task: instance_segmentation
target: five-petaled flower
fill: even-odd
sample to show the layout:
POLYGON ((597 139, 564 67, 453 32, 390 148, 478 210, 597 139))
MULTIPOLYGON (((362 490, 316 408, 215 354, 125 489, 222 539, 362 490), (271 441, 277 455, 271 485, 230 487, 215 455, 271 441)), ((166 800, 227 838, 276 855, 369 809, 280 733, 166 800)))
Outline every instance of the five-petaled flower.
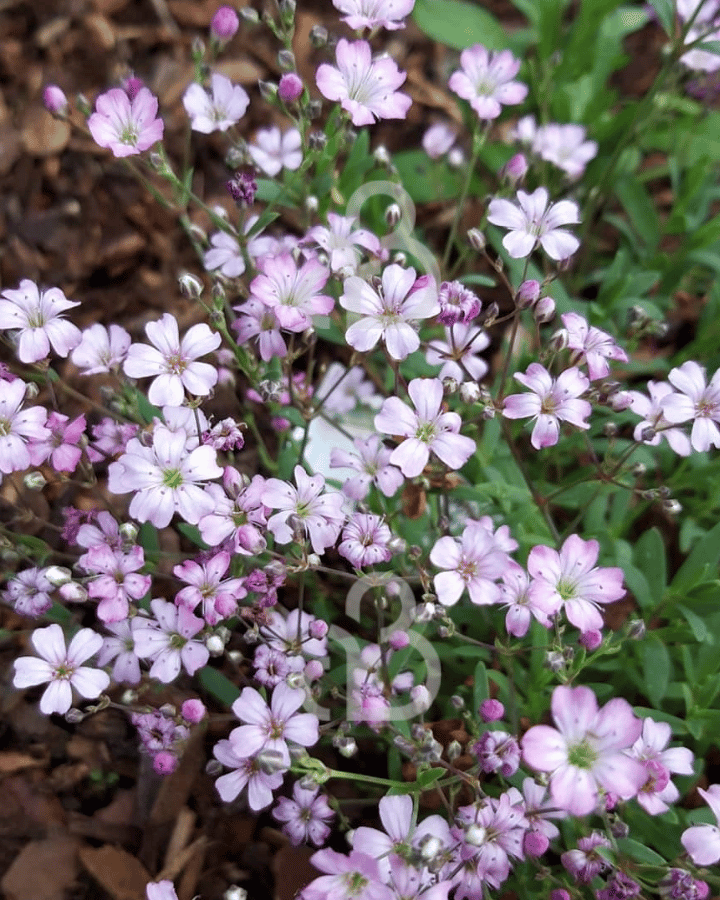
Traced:
POLYGON ((96 110, 88 119, 87 124, 92 136, 99 146, 110 149, 116 158, 139 154, 163 139, 164 125, 162 119, 156 117, 158 106, 158 100, 147 88, 142 87, 131 100, 127 93, 122 89, 114 88, 99 96, 96 101, 96 110))
POLYGON ((520 67, 520 60, 516 59, 509 50, 504 50, 498 53, 490 52, 479 43, 464 50, 461 54, 461 69, 452 74, 448 82, 450 89, 462 98, 468 100, 471 106, 481 120, 489 120, 497 118, 501 114, 502 105, 515 105, 521 103, 527 95, 529 89, 523 83, 513 80, 520 67))
POLYGON ((488 206, 488 221, 492 224, 508 229, 509 233, 503 239, 502 244, 512 258, 524 258, 529 256, 539 244, 553 260, 564 260, 577 251, 580 241, 561 226, 580 222, 578 205, 566 199, 550 205, 547 188, 539 187, 531 195, 521 190, 517 192, 518 206, 507 199, 493 199, 488 206))

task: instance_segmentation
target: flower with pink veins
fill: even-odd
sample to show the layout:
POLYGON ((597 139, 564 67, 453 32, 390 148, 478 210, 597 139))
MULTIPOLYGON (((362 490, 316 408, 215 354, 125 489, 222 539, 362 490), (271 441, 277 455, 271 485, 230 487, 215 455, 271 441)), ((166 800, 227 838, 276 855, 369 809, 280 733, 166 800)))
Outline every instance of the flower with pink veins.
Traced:
POLYGON ((476 44, 460 53, 461 69, 451 75, 448 85, 458 96, 469 101, 471 106, 481 120, 489 120, 497 118, 501 113, 503 105, 515 105, 521 103, 527 95, 529 89, 523 83, 513 80, 520 68, 521 63, 507 50, 496 52, 488 51, 482 44, 476 44))
POLYGON ((142 344, 131 344, 123 367, 125 374, 132 378, 155 377, 148 391, 149 401, 158 406, 181 406, 185 399, 185 391, 200 398, 210 394, 218 379, 217 369, 210 364, 197 362, 199 358, 217 349, 221 342, 221 336, 202 323, 192 326, 180 341, 177 319, 169 313, 165 313, 161 320, 148 323, 144 329, 153 347, 142 344))
POLYGON ((493 199, 488 206, 488 222, 509 230, 502 242, 511 258, 524 258, 529 256, 539 243, 547 254, 554 260, 563 260, 575 253, 580 244, 577 238, 559 226, 580 223, 579 208, 573 201, 563 200, 550 205, 547 189, 539 187, 531 195, 521 190, 516 193, 519 206, 506 199, 493 199))
POLYGON ((708 866, 720 862, 720 820, 720 784, 713 784, 706 791, 698 787, 698 791, 710 807, 718 825, 704 824, 693 826, 685 830, 681 837, 681 843, 694 863, 699 866, 708 866))
POLYGON ((346 330, 346 340, 355 351, 364 352, 375 347, 379 340, 383 340, 391 357, 396 360, 402 360, 419 347, 419 338, 413 324, 418 321, 434 316, 439 310, 437 288, 433 279, 428 276, 417 277, 413 267, 406 268, 393 264, 383 270, 381 284, 374 288, 365 279, 354 275, 345 280, 340 304, 344 309, 362 316, 346 330))
POLYGON ((356 216, 342 216, 331 212, 327 214, 328 227, 317 225, 310 229, 303 240, 303 244, 316 243, 328 254, 331 269, 334 273, 353 274, 361 261, 361 248, 381 260, 387 258, 387 251, 382 246, 378 237, 368 230, 354 227, 357 220, 356 216))
POLYGON ((382 882, 378 861, 364 853, 353 851, 347 856, 330 849, 324 849, 316 852, 311 858, 312 865, 325 874, 315 879, 301 891, 297 900, 394 900, 392 890, 382 882))
POLYGON ((720 448, 720 382, 720 369, 714 374, 709 384, 706 383, 706 370, 695 361, 687 361, 679 367, 672 369, 668 376, 668 380, 678 392, 667 395, 662 402, 662 411, 666 420, 674 425, 693 420, 690 439, 692 448, 699 452, 707 451, 712 446, 720 448))
POLYGON ((254 756, 264 750, 274 751, 279 754, 285 767, 290 767, 290 755, 288 743, 311 748, 319 739, 319 721, 314 714, 297 712, 306 700, 305 690, 291 688, 285 683, 281 683, 273 690, 270 707, 255 688, 245 687, 240 696, 232 705, 233 714, 244 724, 234 729, 229 736, 231 744, 249 756, 254 756))
POLYGON ((125 329, 118 325, 112 324, 107 328, 98 322, 82 331, 80 342, 71 353, 71 362, 86 376, 117 371, 125 359, 131 342, 131 337, 125 329))
POLYGON ((247 595, 242 578, 231 578, 222 580, 230 565, 231 555, 226 551, 221 551, 202 564, 189 559, 174 567, 173 573, 188 585, 180 590, 175 598, 175 604, 193 610, 202 603, 202 616, 209 625, 215 625, 236 613, 239 600, 247 595))
POLYGON ((15 672, 13 685, 18 688, 26 688, 50 682, 40 701, 40 711, 47 715, 52 713, 65 714, 71 707, 73 698, 72 691, 73 687, 84 699, 96 699, 109 685, 110 677, 101 670, 81 665, 100 650, 103 640, 100 635, 88 628, 81 629, 74 636, 66 650, 65 639, 60 625, 52 624, 47 627, 35 630, 31 637, 31 643, 40 657, 21 657, 14 662, 15 672))
POLYGON ((564 326, 563 332, 567 340, 567 347, 574 352, 574 357, 587 363, 590 380, 595 380, 606 377, 609 373, 609 359, 627 362, 628 358, 624 350, 618 346, 612 336, 601 330, 589 325, 587 321, 583 316, 572 312, 561 315, 564 326))
POLYGON ((269 773, 258 757, 246 756, 242 749, 225 738, 216 744, 213 750, 213 755, 222 765, 235 770, 219 777, 214 784, 223 802, 232 802, 247 786, 248 792, 248 803, 251 809, 256 812, 265 808, 273 802, 273 792, 282 786, 284 770, 275 770, 269 773))
POLYGON ((642 721, 636 717, 627 701, 615 697, 599 710, 595 694, 587 687, 573 688, 561 685, 553 691, 551 706, 555 727, 540 725, 531 727, 522 738, 523 757, 526 764, 550 775, 550 795, 556 806, 577 816, 589 815, 598 807, 601 790, 626 799, 636 796, 646 779, 645 766, 625 753, 641 735, 642 721))
POLYGON ((94 113, 88 118, 87 125, 94 140, 99 146, 110 149, 115 157, 123 157, 139 154, 163 139, 164 127, 162 119, 156 117, 158 106, 158 100, 147 88, 142 87, 131 100, 124 90, 117 88, 112 89, 97 97, 94 113))
POLYGON ((44 407, 38 406, 22 409, 28 384, 18 378, 11 382, 0 379, 0 474, 26 470, 32 463, 32 443, 37 442, 44 442, 51 439, 51 432, 45 425, 48 413, 44 407))
POLYGON ((319 793, 318 787, 310 788, 303 788, 298 780, 293 787, 293 799, 281 797, 272 812, 274 819, 284 823, 281 831, 288 836, 293 846, 309 842, 321 847, 330 835, 330 828, 326 823, 333 818, 334 814, 325 796, 319 793))
POLYGON ((339 39, 336 49, 337 68, 327 64, 321 64, 316 73, 317 86, 323 96, 332 101, 339 101, 343 109, 350 114, 354 126, 373 125, 376 119, 404 119, 412 102, 410 97, 397 91, 406 79, 406 73, 400 71, 394 61, 387 56, 373 60, 370 44, 365 41, 350 42, 344 39, 339 39))
POLYGON ((85 416, 81 415, 71 421, 66 415, 52 411, 45 422, 50 434, 47 439, 35 442, 29 447, 33 465, 40 465, 49 458, 54 470, 58 472, 73 472, 77 466, 82 455, 82 450, 78 445, 85 432, 86 423, 85 416))
POLYGON ((693 754, 689 749, 682 747, 666 749, 672 735, 671 726, 665 722, 657 722, 650 718, 645 718, 641 735, 629 750, 629 755, 638 760, 645 766, 647 777, 637 796, 637 801, 649 815, 658 815, 664 813, 677 801, 680 795, 677 788, 670 779, 670 774, 693 775, 693 754))
POLYGON ((325 485, 325 478, 320 474, 310 477, 299 464, 293 471, 297 487, 275 478, 267 479, 261 497, 262 503, 266 506, 280 511, 269 518, 268 527, 279 544, 289 544, 294 538, 293 527, 288 521, 292 516, 308 535, 314 552, 320 555, 336 541, 346 517, 343 508, 345 500, 342 494, 336 491, 323 492, 325 485))
POLYGON ((370 514, 354 513, 343 529, 342 540, 338 547, 338 553, 346 559, 357 569, 367 566, 387 562, 392 558, 392 552, 388 545, 393 536, 391 530, 380 516, 370 514))
POLYGON ((40 569, 35 566, 18 572, 9 579, 1 596, 4 601, 13 606, 18 615, 37 617, 42 615, 49 610, 52 605, 51 595, 54 588, 46 577, 47 569, 40 569))
POLYGON ((201 518, 198 525, 203 541, 213 548, 230 538, 235 553, 247 556, 262 552, 267 545, 263 532, 267 522, 266 509, 261 501, 261 495, 265 485, 265 479, 260 475, 255 475, 248 484, 236 469, 226 467, 223 474, 223 487, 211 483, 206 489, 214 501, 213 511, 201 518))
POLYGON ((290 171, 298 169, 302 162, 302 140, 300 132, 295 128, 291 128, 282 133, 277 125, 257 131, 255 142, 248 145, 248 151, 255 165, 265 174, 271 177, 275 176, 284 168, 290 171))
POLYGON ((459 322, 445 328, 445 339, 434 339, 428 342, 426 360, 430 365, 442 367, 438 375, 441 380, 452 378, 460 382, 468 380, 478 381, 486 375, 489 369, 487 362, 477 354, 490 347, 490 339, 484 330, 459 322))
POLYGON ((334 306, 334 300, 331 296, 320 293, 327 283, 330 271, 316 259, 307 260, 300 268, 288 252, 277 256, 266 256, 258 262, 259 275, 250 284, 250 299, 257 299, 274 312, 277 322, 281 327, 294 332, 301 332, 312 327, 312 315, 329 315, 334 306))
POLYGON ((555 380, 540 363, 531 363, 525 374, 515 373, 513 377, 532 392, 527 394, 514 394, 505 398, 502 415, 511 419, 517 419, 531 417, 535 422, 531 437, 531 444, 537 450, 557 444, 559 437, 560 421, 566 421, 578 428, 589 429, 590 425, 585 420, 593 410, 589 402, 579 398, 589 387, 589 379, 575 367, 563 371, 555 380))
POLYGON ((195 81, 188 87, 183 97, 183 104, 190 119, 192 130, 207 134, 216 131, 224 131, 236 124, 245 113, 250 101, 244 89, 238 85, 233 85, 229 78, 219 73, 212 73, 210 81, 210 94, 199 84, 195 81))
POLYGON ((541 545, 533 547, 528 557, 527 568, 533 579, 529 589, 529 595, 535 603, 552 613, 563 607, 568 620, 583 632, 602 629, 604 624, 599 605, 617 601, 625 595, 623 584, 624 573, 620 567, 596 567, 600 544, 595 540, 585 541, 577 535, 570 535, 563 544, 559 553, 550 547, 541 545))
POLYGON ((354 31, 366 28, 374 30, 381 27, 390 30, 404 28, 403 20, 409 15, 413 8, 415 0, 333 0, 333 5, 344 15, 340 18, 354 31))
POLYGON ((333 447, 330 454, 330 468, 349 468, 359 473, 348 478, 342 488, 344 495, 355 500, 364 500, 373 484, 387 497, 393 496, 404 482, 404 477, 398 468, 389 462, 392 451, 381 443, 379 435, 373 434, 364 439, 356 438, 353 442, 355 452, 333 447))
POLYGON ((161 599, 153 599, 150 604, 154 618, 143 619, 133 628, 135 643, 135 654, 142 659, 153 659, 149 675, 164 683, 170 683, 176 679, 183 667, 190 676, 206 664, 209 658, 209 652, 202 640, 192 640, 205 626, 204 620, 193 615, 189 609, 180 607, 161 599))
POLYGON ((137 573, 145 563, 143 548, 137 545, 130 548, 129 552, 114 551, 104 543, 90 549, 81 559, 81 564, 85 570, 98 577, 92 578, 88 585, 88 595, 100 601, 97 611, 98 618, 105 624, 118 622, 126 618, 128 614, 130 600, 140 600, 149 591, 152 581, 151 576, 137 573))
POLYGON ((666 440, 674 452, 681 456, 688 456, 692 451, 690 440, 687 434, 680 428, 672 427, 670 423, 665 417, 663 409, 664 399, 673 394, 672 386, 666 382, 647 381, 647 388, 649 397, 637 391, 629 391, 630 408, 633 413, 641 417, 642 421, 635 426, 633 436, 636 441, 645 443, 650 446, 656 446, 660 444, 662 437, 666 440))
POLYGON ((276 357, 281 358, 287 355, 287 347, 281 332, 279 323, 274 311, 259 300, 254 298, 249 298, 246 302, 232 308, 238 313, 238 317, 230 326, 236 331, 238 344, 244 344, 255 338, 259 354, 262 360, 267 362, 276 357))
POLYGON ((529 590, 530 584, 527 572, 518 564, 511 561, 502 574, 503 582, 500 586, 501 597, 500 604, 507 608, 505 623, 506 631, 515 637, 523 637, 527 634, 532 616, 542 625, 546 628, 550 628, 552 624, 550 618, 557 610, 557 606, 553 602, 547 603, 543 598, 532 597, 529 590))
POLYGON ((406 437, 391 453, 390 463, 398 466, 405 477, 410 478, 421 474, 428 462, 431 450, 451 471, 462 468, 475 450, 475 441, 459 433, 462 421, 459 415, 453 412, 442 412, 443 396, 442 382, 438 379, 416 378, 409 383, 408 392, 416 411, 396 397, 386 398, 380 412, 375 416, 374 425, 379 432, 406 437))
POLYGON ((509 557, 498 548, 491 533, 479 523, 472 522, 465 527, 460 542, 450 536, 438 538, 430 554, 430 561, 438 568, 445 570, 434 576, 434 586, 439 602, 445 606, 455 605, 466 588, 472 603, 478 605, 491 605, 499 602, 501 598, 500 588, 496 582, 504 573, 509 563, 509 557))
POLYGON ((221 477, 224 471, 216 462, 216 451, 207 445, 197 447, 191 451, 187 451, 187 436, 183 430, 173 432, 159 424, 154 430, 152 446, 146 447, 136 438, 129 440, 125 453, 108 468, 108 488, 114 494, 134 493, 129 508, 130 514, 140 522, 149 521, 160 529, 167 526, 177 511, 187 523, 197 524, 200 519, 214 510, 214 502, 201 485, 209 479, 221 477))
POLYGON ((63 312, 81 304, 68 300, 62 290, 54 287, 41 292, 35 282, 24 278, 17 289, 4 291, 0 298, 0 330, 11 330, 16 332, 17 354, 21 362, 34 363, 49 357, 51 347, 60 357, 65 357, 81 342, 81 332, 75 325, 64 319, 63 312))

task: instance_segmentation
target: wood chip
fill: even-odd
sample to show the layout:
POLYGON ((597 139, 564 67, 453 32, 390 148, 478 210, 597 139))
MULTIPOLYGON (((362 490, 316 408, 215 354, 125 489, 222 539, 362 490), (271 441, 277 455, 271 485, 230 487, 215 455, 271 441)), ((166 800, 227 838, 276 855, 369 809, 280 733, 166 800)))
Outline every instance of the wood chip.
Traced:
POLYGON ((12 751, 5 751, 0 753, 0 774, 5 775, 11 774, 25 769, 45 765, 47 761, 47 757, 44 759, 39 759, 23 753, 12 751))
POLYGON ((99 14, 89 15, 85 20, 85 25, 89 32, 92 40, 96 45, 104 51, 109 51, 115 46, 116 38, 115 31, 111 22, 106 18, 99 14))
MULTIPOLYGON (((140 861, 125 851, 109 845, 99 848, 82 847, 79 854, 81 863, 97 883, 112 896, 113 900, 145 900, 147 884, 152 880, 150 875, 140 861)), ((22 899, 27 900, 27 895, 22 899)))
POLYGON ((55 155, 64 150, 70 140, 71 127, 68 122, 56 119, 40 105, 30 107, 25 115, 21 129, 21 136, 23 147, 31 156, 40 157, 55 155))
POLYGON ((43 840, 30 842, 24 846, 3 877, 0 883, 6 900, 64 900, 67 891, 74 885, 78 872, 78 849, 81 842, 76 838, 60 832, 43 840))

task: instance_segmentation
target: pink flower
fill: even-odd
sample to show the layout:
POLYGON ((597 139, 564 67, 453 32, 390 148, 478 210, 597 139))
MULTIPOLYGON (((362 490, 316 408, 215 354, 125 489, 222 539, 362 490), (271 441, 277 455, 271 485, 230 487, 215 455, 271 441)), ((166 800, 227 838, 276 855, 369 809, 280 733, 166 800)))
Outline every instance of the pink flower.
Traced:
POLYGON ((408 392, 415 407, 415 412, 397 397, 391 397, 385 400, 379 414, 375 416, 374 425, 379 432, 407 437, 390 455, 390 462, 398 466, 404 475, 409 478, 420 474, 428 463, 430 450, 450 469, 455 470, 462 468, 475 450, 475 441, 459 434, 462 421, 459 415, 453 412, 441 412, 443 401, 443 388, 439 379, 415 378, 408 384, 408 392))
POLYGON ((666 382, 647 381, 648 397, 637 391, 629 391, 630 408, 633 413, 641 417, 642 421, 635 426, 633 436, 636 441, 645 443, 651 446, 656 446, 660 444, 662 437, 666 440, 674 452, 681 456, 688 456, 692 451, 690 440, 682 429, 673 427, 665 417, 663 407, 665 399, 673 394, 672 386, 666 382))
POLYGON ((498 53, 490 52, 479 43, 461 52, 461 70, 452 74, 448 82, 449 88, 462 98, 468 100, 481 120, 490 120, 499 117, 503 105, 515 105, 520 103, 526 98, 528 87, 520 82, 512 80, 519 70, 520 62, 507 49, 498 53))
POLYGON ((85 433, 86 422, 84 414, 71 421, 66 415, 52 411, 45 422, 50 433, 47 439, 34 442, 30 450, 33 465, 39 465, 49 458, 54 470, 58 472, 73 472, 77 466, 82 455, 82 449, 77 445, 85 433))
POLYGON ((286 482, 273 478, 267 480, 261 496, 262 503, 270 508, 280 510, 268 520, 268 527, 278 543, 285 544, 293 541, 293 529, 287 520, 292 516, 296 517, 304 531, 308 534, 314 553, 321 554, 336 541, 345 518, 343 510, 344 498, 339 492, 333 491, 322 493, 325 487, 325 478, 321 475, 309 476, 301 466, 295 466, 294 473, 297 488, 286 482))
POLYGON ((80 343, 81 333, 75 325, 65 320, 62 315, 66 310, 78 306, 79 302, 69 301, 58 287, 40 292, 37 285, 29 279, 22 279, 18 289, 4 291, 0 300, 0 329, 17 331, 17 355, 21 362, 31 363, 46 359, 50 353, 50 346, 60 357, 65 357, 80 343))
POLYGON ((693 449, 699 452, 707 451, 712 446, 720 448, 720 374, 720 369, 714 374, 710 383, 706 385, 706 370, 696 362, 689 360, 679 367, 672 369, 667 380, 680 392, 667 395, 662 402, 662 411, 666 420, 674 425, 690 420, 693 422, 690 440, 693 449))
POLYGON ((425 132, 422 139, 422 147, 430 158, 434 160, 442 157, 451 149, 457 137, 457 133, 455 129, 446 123, 440 122, 429 127, 425 132))
POLYGON ((375 29, 382 27, 388 30, 395 30, 404 27, 403 19, 409 15, 413 8, 415 0, 333 0, 333 5, 344 14, 341 18, 352 30, 359 30, 364 28, 375 29))
POLYGON ((61 116, 66 116, 68 109, 68 101, 64 91, 58 85, 52 84, 47 84, 43 91, 43 102, 47 110, 54 115, 61 116))
POLYGON ((331 212, 327 214, 328 227, 317 225, 308 231, 302 244, 316 242, 329 256, 330 266, 333 273, 353 274, 361 261, 361 248, 377 258, 387 257, 387 252, 382 246, 378 237, 366 229, 354 227, 357 220, 355 216, 342 216, 331 212))
POLYGON ((616 697, 599 710, 595 696, 589 688, 559 686, 554 689, 551 705, 556 728, 544 725, 533 726, 523 735, 522 746, 524 761, 537 770, 550 774, 550 793, 555 805, 577 816, 590 814, 598 805, 601 789, 625 799, 635 796, 645 782, 646 774, 643 765, 624 753, 640 736, 643 722, 634 715, 628 702, 616 697))
POLYGON ((238 313, 238 317, 232 324, 232 328, 236 331, 238 342, 242 344, 247 343, 251 338, 255 338, 261 359, 267 362, 274 357, 283 358, 287 353, 287 347, 281 333, 278 320, 273 310, 256 298, 250 298, 245 303, 232 308, 238 313))
POLYGON ((288 104, 293 103, 300 98, 304 89, 304 85, 301 79, 296 73, 289 72, 282 75, 278 84, 278 95, 283 103, 288 104))
POLYGON ((258 264, 259 274, 250 284, 250 299, 260 300, 265 306, 273 311, 280 327, 295 332, 301 332, 312 326, 312 315, 328 315, 334 307, 334 298, 319 292, 324 288, 330 273, 317 259, 309 259, 300 268, 288 252, 277 256, 264 257, 258 264))
POLYGON ((255 688, 245 687, 240 696, 233 704, 232 711, 240 721, 246 723, 234 729, 229 736, 230 743, 246 756, 254 756, 264 749, 279 753, 285 768, 290 766, 288 743, 305 747, 313 746, 319 739, 319 723, 316 715, 296 712, 306 700, 305 690, 290 688, 286 683, 280 683, 273 690, 270 707, 255 688))
POLYGON ((176 892, 171 881, 167 880, 156 882, 146 884, 146 900, 178 900, 176 892))
POLYGON ((217 382, 218 374, 214 366, 196 360, 220 347, 221 339, 219 334, 211 331, 207 325, 203 323, 192 326, 180 342, 177 320, 170 313, 165 313, 160 321, 148 323, 144 329, 153 346, 132 343, 123 366, 125 373, 132 378, 155 377, 148 391, 148 398, 151 403, 160 406, 181 406, 185 399, 185 391, 196 396, 208 396, 217 382))
POLYGON ((442 366, 438 376, 441 380, 452 378, 460 382, 467 380, 478 381, 486 375, 489 369, 487 362, 477 355, 490 346, 490 340, 487 334, 481 329, 459 322, 445 329, 445 340, 436 339, 429 341, 425 359, 432 366, 442 366))
POLYGON ((650 718, 644 718, 642 734, 633 745, 629 752, 632 757, 642 762, 645 767, 647 777, 637 796, 638 802, 649 815, 658 815, 668 810, 679 798, 679 791, 669 778, 671 773, 693 775, 693 754, 689 749, 681 747, 666 749, 672 735, 670 724, 663 722, 657 722, 650 718))
POLYGON ((529 256, 539 243, 548 255, 555 260, 565 260, 579 248, 579 241, 569 232, 559 227, 566 224, 578 224, 580 220, 578 205, 572 201, 565 200, 548 205, 549 197, 547 189, 539 187, 531 195, 521 190, 517 192, 518 206, 505 199, 493 199, 488 206, 488 222, 510 230, 503 240, 503 245, 512 258, 524 258, 529 256))
POLYGON ((330 834, 330 828, 326 823, 335 816, 324 795, 320 794, 317 787, 310 789, 302 787, 297 780, 293 787, 293 799, 281 798, 271 813, 276 820, 284 823, 282 830, 289 838, 293 846, 309 842, 322 847, 330 834))
POLYGON ((188 587, 182 588, 175 597, 175 604, 192 610, 202 603, 202 616, 209 625, 215 625, 237 612, 238 601, 247 595, 241 578, 222 579, 230 566, 231 554, 222 550, 202 564, 190 560, 186 560, 173 568, 173 572, 178 578, 187 583, 188 587))
POLYGON ((218 778, 215 783, 218 793, 223 801, 231 803, 247 786, 248 790, 248 804, 253 811, 258 811, 270 805, 273 801, 273 791, 281 787, 283 780, 283 769, 273 771, 271 775, 265 770, 258 757, 246 756, 241 748, 229 740, 225 739, 218 742, 213 749, 214 757, 225 766, 236 770, 218 778))
POLYGON ((203 541, 211 547, 217 546, 227 539, 231 539, 234 552, 243 555, 258 553, 265 549, 266 543, 263 532, 267 522, 267 511, 260 498, 265 485, 265 478, 256 474, 249 483, 243 480, 238 472, 231 467, 226 467, 223 473, 223 487, 215 484, 208 485, 206 490, 213 500, 213 510, 201 518, 198 525, 203 541))
POLYGON ((302 162, 302 139, 299 131, 295 128, 291 128, 282 133, 276 125, 256 132, 255 143, 248 144, 248 151, 254 163, 262 172, 271 177, 276 175, 284 168, 293 171, 299 168, 302 162))
POLYGON ((691 827, 685 830, 681 837, 681 843, 695 864, 699 866, 713 865, 720 861, 720 818, 720 785, 716 784, 710 786, 707 791, 698 788, 699 792, 709 805, 718 825, 703 824, 691 827))
POLYGON ((356 452, 347 452, 339 448, 332 448, 330 455, 330 468, 349 468, 359 473, 347 479, 342 489, 346 496, 355 500, 363 500, 367 495, 372 483, 387 497, 393 496, 404 481, 403 475, 397 467, 390 464, 391 450, 383 446, 378 435, 374 434, 365 439, 358 438, 353 441, 356 452))
POLYGON ((200 519, 214 510, 214 501, 199 485, 210 479, 222 476, 223 471, 217 464, 215 450, 206 445, 187 451, 187 437, 184 431, 171 432, 167 427, 159 425, 154 429, 152 446, 146 447, 135 437, 128 442, 127 449, 117 462, 111 464, 108 471, 108 487, 114 494, 133 493, 129 509, 131 515, 142 522, 149 521, 159 528, 166 527, 176 511, 190 524, 197 524, 200 519))
POLYGON ((112 89, 97 97, 95 111, 89 118, 87 124, 93 138, 99 146, 110 149, 116 158, 137 154, 148 149, 163 138, 164 126, 162 119, 156 117, 158 106, 158 99, 144 86, 137 93, 131 101, 127 93, 119 88, 112 89))
POLYGON ((35 617, 42 615, 49 610, 52 605, 51 595, 54 588, 45 576, 46 569, 31 568, 22 570, 9 579, 2 594, 3 600, 13 606, 17 614, 35 617))
POLYGON ((577 428, 587 429, 591 426, 585 420, 591 413, 590 402, 578 398, 590 387, 587 377, 576 368, 567 369, 555 380, 542 365, 532 362, 525 374, 515 373, 514 378, 534 393, 527 394, 514 394, 505 398, 502 414, 507 418, 514 419, 532 417, 535 422, 531 438, 531 445, 537 449, 556 445, 559 438, 560 421, 568 421, 577 428))
POLYGON ((343 529, 342 540, 338 547, 338 553, 350 562, 357 569, 389 561, 393 557, 388 545, 393 536, 388 526, 378 515, 355 513, 343 529))
POLYGON ((18 378, 11 382, 0 380, 0 470, 0 474, 26 470, 32 463, 31 449, 27 446, 31 442, 43 442, 51 439, 51 433, 45 425, 48 413, 44 407, 38 406, 22 409, 27 387, 26 383, 18 378))
POLYGON ((455 605, 466 588, 472 603, 479 605, 489 605, 499 602, 501 595, 496 580, 502 576, 509 562, 507 555, 498 548, 492 534, 479 523, 471 522, 464 529, 460 543, 452 536, 444 536, 437 540, 430 554, 430 560, 434 566, 446 570, 434 576, 434 586, 440 603, 446 606, 455 605))
POLYGON ((583 632, 602 628, 604 622, 598 605, 617 601, 625 595, 623 584, 623 570, 617 567, 595 567, 600 549, 597 540, 585 541, 577 535, 570 535, 563 544, 559 552, 542 545, 533 547, 529 554, 527 568, 534 579, 528 592, 534 602, 550 612, 559 610, 564 604, 565 613, 569 621, 583 632))
POLYGON ((215 131, 224 131, 236 124, 245 113, 250 102, 247 94, 243 88, 237 85, 233 85, 229 78, 218 73, 213 73, 210 80, 212 97, 200 84, 194 82, 188 87, 183 97, 183 104, 190 119, 192 129, 205 134, 215 131))
POLYGON ((532 150, 543 159, 550 162, 563 171, 572 179, 577 179, 582 175, 588 162, 597 155, 598 145, 594 140, 586 141, 586 129, 577 124, 564 124, 550 123, 538 128, 532 142, 532 150))
POLYGON ((611 848, 612 844, 604 835, 597 831, 593 831, 589 836, 578 839, 578 848, 562 853, 561 858, 562 864, 575 880, 588 885, 595 876, 608 869, 610 865, 607 859, 596 851, 596 847, 611 848))
POLYGON ((354 851, 347 856, 330 849, 323 849, 315 853, 311 858, 313 865, 325 874, 312 881, 299 895, 299 900, 394 900, 392 890, 382 882, 378 862, 366 854, 354 851))
POLYGON ((570 313, 562 314, 561 318, 565 327, 564 331, 567 341, 568 348, 576 352, 578 359, 587 363, 590 379, 595 380, 606 377, 610 370, 607 360, 612 359, 627 362, 628 358, 624 350, 616 344, 615 340, 607 333, 589 325, 584 317, 576 313, 570 313))
POLYGON ((138 574, 145 562, 143 547, 135 546, 127 553, 112 550, 104 543, 90 549, 79 562, 85 570, 96 576, 88 583, 88 596, 101 600, 97 612, 99 618, 104 624, 117 622, 127 618, 130 600, 139 600, 149 591, 152 581, 151 576, 138 574))
POLYGON ((122 682, 134 685, 139 683, 141 679, 140 662, 135 650, 134 630, 143 620, 143 616, 136 616, 130 621, 126 619, 113 623, 105 623, 105 628, 111 635, 105 637, 97 660, 99 666, 106 666, 114 660, 112 677, 115 682, 122 682))
POLYGON ((32 633, 31 642, 40 657, 21 657, 15 661, 14 687, 25 688, 50 682, 40 701, 40 711, 47 715, 54 713, 65 714, 72 706, 72 687, 85 699, 96 699, 110 684, 109 676, 101 670, 81 665, 99 651, 102 644, 102 636, 85 627, 76 633, 67 649, 62 629, 57 623, 37 630, 32 633))
POLYGON ((84 376, 105 373, 118 369, 126 357, 131 341, 129 333, 119 325, 112 324, 107 328, 101 324, 97 323, 83 330, 80 342, 71 353, 71 359, 74 365, 79 368, 84 376))
POLYGON ((431 317, 438 312, 437 291, 434 281, 426 276, 416 279, 416 272, 412 267, 405 269, 395 263, 383 269, 381 285, 374 289, 363 278, 353 276, 345 280, 340 304, 344 309, 362 316, 360 320, 351 325, 346 332, 346 340, 356 351, 363 352, 373 349, 381 338, 385 343, 389 354, 393 359, 402 360, 419 347, 419 337, 411 323, 431 317))
POLYGON ((502 605, 507 607, 505 626, 508 633, 516 637, 524 637, 528 630, 531 620, 531 615, 547 629, 551 626, 550 616, 558 610, 555 602, 547 603, 540 597, 532 596, 529 590, 530 583, 527 573, 522 567, 512 561, 502 575, 503 582, 500 587, 502 605))
POLYGON ((381 58, 373 61, 370 44, 364 41, 349 42, 344 39, 339 39, 336 50, 337 69, 325 63, 317 69, 316 80, 319 91, 328 99, 340 102, 343 109, 350 114, 354 126, 371 125, 376 119, 405 118, 412 101, 410 97, 396 90, 405 82, 406 74, 399 71, 395 62, 389 58, 381 58))
POLYGON ((149 675, 164 683, 169 683, 175 680, 183 667, 191 676, 209 660, 209 652, 203 642, 193 639, 205 626, 204 620, 195 616, 188 609, 160 599, 153 599, 150 604, 154 618, 141 620, 133 628, 136 655, 142 659, 152 658, 153 662, 149 675))
POLYGON ((441 283, 438 298, 440 309, 438 320, 447 327, 460 323, 467 325, 478 315, 481 309, 481 301, 474 293, 458 281, 446 282, 441 283))

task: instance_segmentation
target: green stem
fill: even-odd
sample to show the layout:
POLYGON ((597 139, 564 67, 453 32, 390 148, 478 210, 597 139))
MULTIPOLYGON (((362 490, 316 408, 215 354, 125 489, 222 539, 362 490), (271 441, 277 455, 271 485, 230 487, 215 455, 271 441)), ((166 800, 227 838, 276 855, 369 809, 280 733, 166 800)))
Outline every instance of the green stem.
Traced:
POLYGON ((487 126, 481 130, 478 126, 473 135, 473 143, 471 157, 469 161, 465 179, 460 196, 457 203, 455 214, 445 248, 442 263, 442 270, 446 271, 455 241, 465 202, 467 198, 476 164, 481 150, 485 142, 489 130, 487 126))

